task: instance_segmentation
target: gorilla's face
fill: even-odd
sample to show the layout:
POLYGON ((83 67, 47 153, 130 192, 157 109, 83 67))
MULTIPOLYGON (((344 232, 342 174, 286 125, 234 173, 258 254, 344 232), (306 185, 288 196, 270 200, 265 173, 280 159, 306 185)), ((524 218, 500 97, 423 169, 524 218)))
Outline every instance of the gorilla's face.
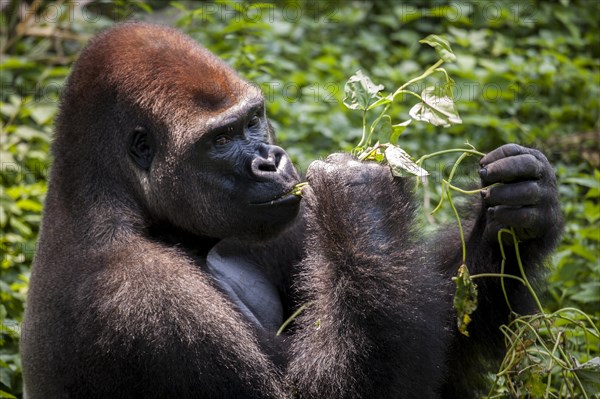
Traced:
POLYGON ((129 155, 142 179, 152 216, 160 221, 171 223, 194 233, 219 238, 242 236, 267 237, 281 230, 295 218, 299 210, 300 197, 289 193, 299 181, 299 177, 286 152, 280 147, 273 145, 273 133, 265 114, 264 102, 261 93, 255 88, 240 80, 238 84, 244 85, 247 97, 242 97, 224 109, 207 117, 205 112, 192 113, 187 116, 197 122, 149 124, 157 127, 137 126, 130 135, 128 149, 129 155))
POLYGON ((256 233, 263 234, 277 231, 295 217, 299 208, 300 197, 289 194, 300 178, 285 151, 280 147, 273 145, 271 128, 265 115, 263 100, 247 102, 232 115, 219 117, 219 122, 197 143, 194 153, 199 161, 203 163, 202 172, 198 179, 204 184, 213 187, 203 192, 212 196, 205 210, 212 213, 216 209, 222 216, 216 220, 220 225, 219 230, 224 227, 229 231, 224 234, 256 233))

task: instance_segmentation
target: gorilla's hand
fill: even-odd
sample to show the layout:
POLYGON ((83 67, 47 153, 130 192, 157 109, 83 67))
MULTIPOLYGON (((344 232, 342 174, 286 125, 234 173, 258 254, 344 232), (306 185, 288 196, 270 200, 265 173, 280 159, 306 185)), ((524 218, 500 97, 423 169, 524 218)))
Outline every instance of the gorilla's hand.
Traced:
POLYGON ((310 189, 317 199, 335 195, 341 201, 348 203, 362 203, 363 207, 374 200, 374 190, 381 191, 381 186, 390 185, 393 179, 389 169, 375 162, 361 162, 351 155, 343 153, 336 153, 328 156, 324 161, 313 161, 307 170, 307 178, 310 189))
POLYGON ((556 183, 555 172, 546 158, 540 151, 513 144, 508 144, 500 147, 484 156, 480 162, 481 168, 479 172, 483 186, 487 186, 497 183, 501 183, 482 191, 484 209, 487 213, 487 222, 484 235, 487 239, 496 240, 498 229, 508 227, 513 227, 519 239, 528 240, 544 237, 547 232, 556 230, 561 223, 558 195, 556 183))
POLYGON ((372 225, 381 221, 387 210, 394 206, 393 201, 399 186, 395 183, 389 168, 374 162, 363 162, 348 154, 337 153, 329 156, 326 160, 313 162, 309 167, 307 173, 308 186, 304 188, 303 195, 308 208, 314 219, 345 226, 372 225))

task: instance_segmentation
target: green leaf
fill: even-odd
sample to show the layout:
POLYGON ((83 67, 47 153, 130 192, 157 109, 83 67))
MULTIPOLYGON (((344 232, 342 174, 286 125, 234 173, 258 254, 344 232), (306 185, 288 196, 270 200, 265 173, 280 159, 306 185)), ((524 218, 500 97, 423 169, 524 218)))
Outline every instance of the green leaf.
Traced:
POLYGON ((27 211, 37 212, 41 212, 42 210, 42 204, 33 200, 29 199, 25 199, 17 201, 16 205, 21 209, 27 211))
POLYGON ((412 119, 408 119, 407 121, 394 125, 392 125, 392 130, 393 130, 389 140, 391 144, 396 145, 399 137, 410 123, 412 122, 412 119))
POLYGON ((367 109, 368 110, 370 110, 377 107, 381 105, 387 104, 393 101, 388 97, 383 97, 381 98, 380 98, 375 102, 370 105, 367 109))
POLYGON ((4 228, 7 222, 8 218, 7 214, 3 206, 0 206, 0 227, 3 228, 4 228))
MULTIPOLYGON (((409 114, 413 119, 428 122, 435 126, 449 127, 453 124, 461 124, 462 122, 454 103, 452 99, 445 94, 440 94, 441 91, 432 86, 423 90, 421 94, 422 101, 411 108, 409 114)), ((443 92, 448 89, 442 89, 443 92)))
POLYGON ((579 364, 576 362, 575 372, 581 381, 586 391, 590 393, 596 392, 600 392, 600 357, 596 357, 582 364, 579 364))
POLYGON ((457 325, 459 330, 463 335, 468 336, 467 326, 471 321, 470 315, 477 309, 477 285, 472 281, 467 266, 463 264, 459 267, 457 276, 452 278, 456 285, 456 291, 453 302, 455 308, 457 312, 457 325))
POLYGON ((596 262, 597 258, 597 254, 589 249, 578 243, 577 244, 571 245, 569 248, 572 252, 591 262, 596 262))
POLYGON ((30 107, 30 111, 32 119, 38 124, 42 125, 48 122, 53 118, 57 111, 56 105, 37 104, 30 107))
POLYGON ((364 75, 360 69, 354 75, 350 77, 346 83, 344 88, 345 96, 343 102, 348 108, 353 109, 367 110, 371 104, 375 103, 381 99, 381 97, 378 93, 385 87, 382 85, 375 85, 368 76, 364 75))
POLYGON ((583 178, 571 177, 573 178, 568 178, 564 179, 565 184, 566 183, 570 183, 577 184, 583 186, 592 188, 596 188, 600 186, 600 182, 598 179, 590 177, 588 178, 583 178))
POLYGON ((595 282, 590 282, 582 283, 575 294, 571 296, 571 299, 579 302, 586 303, 591 303, 600 302, 600 282, 593 281, 595 282))
MULTIPOLYGON (((15 135, 24 140, 29 141, 34 139, 38 139, 44 142, 50 142, 50 138, 49 135, 41 131, 25 125, 17 127, 15 131, 15 135)), ((36 114, 36 117, 41 115, 36 114)), ((34 115, 32 112, 32 117, 34 115)))
POLYGON ((594 223, 599 217, 600 219, 600 203, 596 203, 591 201, 585 201, 584 204, 584 215, 586 218, 590 223, 594 223))
POLYGON ((388 145, 385 151, 385 158, 391 168, 393 176, 402 177, 410 175, 414 175, 419 177, 423 177, 429 175, 427 171, 418 166, 411 158, 409 154, 399 147, 392 145, 388 145))
MULTIPOLYGON (((11 379, 11 378, 10 374, 8 370, 8 366, 5 362, 1 362, 4 364, 1 364, 2 368, 0 368, 0 383, 6 386, 7 387, 12 388, 11 379)), ((3 324, 1 328, 5 328, 3 324)))
POLYGON ((151 6, 142 2, 134 2, 133 5, 139 8, 147 13, 152 14, 153 12, 151 6))
POLYGON ((10 225, 23 237, 29 237, 32 235, 32 231, 30 227, 18 219, 13 217, 10 221, 10 225))
POLYGON ((423 39, 418 42, 422 43, 427 44, 431 46, 435 49, 437 54, 443 61, 448 62, 452 62, 456 60, 456 57, 448 41, 436 35, 432 34, 423 39))
POLYGON ((9 57, 4 58, 0 65, 0 69, 4 70, 7 69, 31 69, 37 66, 35 62, 29 60, 24 57, 13 57, 7 56, 9 57))
POLYGON ((393 130, 391 118, 389 115, 383 115, 379 121, 378 123, 377 136, 383 139, 378 141, 388 141, 391 136, 393 132, 393 130))
POLYGON ((2 390, 0 390, 0 398, 7 399, 16 399, 16 396, 13 395, 6 392, 2 390))
POLYGON ((600 241, 600 229, 597 228, 599 227, 594 226, 592 227, 582 228, 578 229, 578 234, 585 238, 596 241, 600 241))

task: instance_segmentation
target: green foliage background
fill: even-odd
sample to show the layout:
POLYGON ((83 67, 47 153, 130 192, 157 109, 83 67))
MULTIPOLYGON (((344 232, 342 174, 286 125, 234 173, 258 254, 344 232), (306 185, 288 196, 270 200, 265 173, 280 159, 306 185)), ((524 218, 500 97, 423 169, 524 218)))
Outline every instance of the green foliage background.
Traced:
MULTIPOLYGON (((121 20, 133 18, 156 21, 180 27, 264 89, 269 103, 268 109, 280 141, 302 170, 311 160, 356 145, 361 133, 360 115, 351 113, 342 104, 344 82, 359 68, 389 91, 418 74, 436 59, 435 52, 417 42, 431 32, 448 38, 459 60, 445 66, 457 83, 456 102, 464 123, 445 130, 422 124, 411 124, 398 143, 414 156, 462 145, 467 140, 483 152, 510 141, 543 149, 557 169, 567 225, 560 247, 550 264, 549 289, 544 302, 549 311, 573 305, 600 321, 600 267, 598 245, 600 241, 600 139, 600 51, 599 2, 593 0, 531 1, 341 1, 227 2, 90 2, 1 0, 0 118, 3 126, 0 138, 0 228, 0 398, 22 397, 22 387, 18 349, 20 325, 50 164, 49 149, 58 97, 70 67, 83 45, 94 33, 121 20)), ((579 350, 580 363, 598 355, 598 341, 582 344, 577 336, 566 331, 566 336, 579 350)), ((523 381, 523 393, 536 398, 534 382, 523 381)), ((391 109, 403 119, 412 103, 408 98, 405 106, 391 109)), ((445 170, 445 164, 428 165, 431 172, 445 170)))

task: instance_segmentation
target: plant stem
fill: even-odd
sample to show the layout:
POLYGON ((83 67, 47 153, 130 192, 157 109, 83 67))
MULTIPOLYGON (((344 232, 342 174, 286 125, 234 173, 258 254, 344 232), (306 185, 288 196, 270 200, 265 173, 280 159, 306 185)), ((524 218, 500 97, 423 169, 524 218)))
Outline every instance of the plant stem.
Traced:
POLYGON ((395 91, 391 98, 392 102, 393 101, 397 94, 398 94, 404 90, 409 85, 425 78, 432 74, 432 73, 445 62, 441 59, 427 69, 424 73, 419 76, 408 81, 395 91))
MULTIPOLYGON (((511 229, 507 231, 512 235, 517 263, 522 277, 526 283, 527 288, 532 296, 537 306, 540 313, 544 313, 543 307, 533 288, 529 282, 525 273, 523 264, 521 259, 519 246, 517 238, 513 228, 511 226, 511 229)), ((502 231, 507 229, 501 229, 502 231)))
POLYGON ((415 162, 420 166, 424 160, 437 156, 445 154, 458 152, 467 153, 480 156, 482 157, 486 155, 485 154, 475 150, 471 149, 466 149, 454 148, 456 149, 452 149, 444 150, 424 155, 415 162))
POLYGON ((462 251, 462 263, 466 265, 466 242, 462 225, 460 217, 452 199, 451 193, 450 191, 446 191, 446 195, 448 199, 448 201, 453 211, 458 224, 460 237, 461 241, 462 251))
POLYGON ((279 336, 292 321, 296 318, 309 306, 313 304, 313 302, 309 302, 304 304, 298 309, 283 323, 279 329, 276 334, 276 336, 279 336))
POLYGON ((481 274, 472 275, 470 276, 473 280, 478 278, 487 277, 488 277, 511 278, 519 281, 524 285, 526 285, 524 280, 520 277, 508 274, 500 273, 479 273, 481 274))
POLYGON ((360 141, 357 147, 355 148, 361 148, 365 145, 366 137, 366 118, 367 110, 363 110, 362 121, 362 136, 360 141))

